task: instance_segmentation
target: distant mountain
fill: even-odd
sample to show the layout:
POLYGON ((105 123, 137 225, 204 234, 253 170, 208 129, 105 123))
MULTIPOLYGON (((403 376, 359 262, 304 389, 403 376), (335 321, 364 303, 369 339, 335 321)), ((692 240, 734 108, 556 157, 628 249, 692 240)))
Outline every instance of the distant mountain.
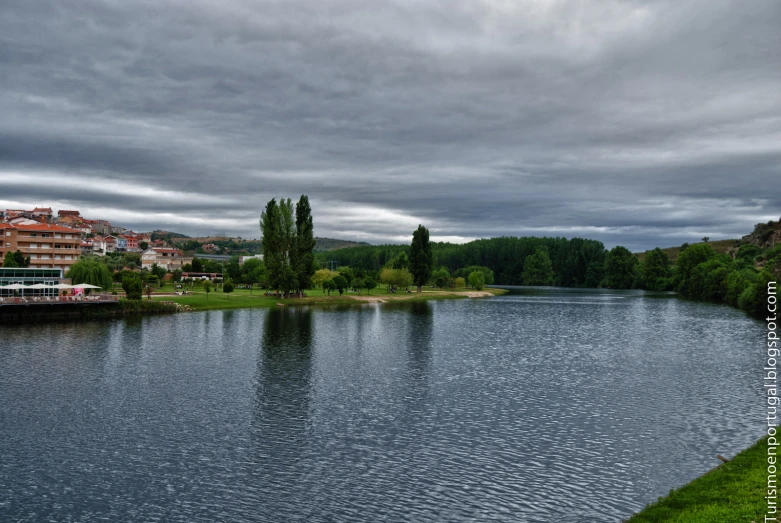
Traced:
POLYGON ((319 252, 330 251, 338 249, 357 247, 371 245, 365 242, 358 242, 345 240, 325 238, 316 237, 316 243, 314 251, 319 252))

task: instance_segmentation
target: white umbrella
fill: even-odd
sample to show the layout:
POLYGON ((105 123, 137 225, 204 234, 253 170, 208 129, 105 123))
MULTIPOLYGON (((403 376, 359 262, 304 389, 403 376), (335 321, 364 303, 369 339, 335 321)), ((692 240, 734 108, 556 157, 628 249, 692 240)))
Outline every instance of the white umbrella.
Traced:
POLYGON ((72 286, 73 288, 90 289, 100 289, 101 287, 89 284, 83 283, 72 286))
MULTIPOLYGON (((21 290, 30 288, 26 286, 21 284, 16 283, 14 284, 7 285, 1 288, 11 290, 21 290)), ((24 295, 23 291, 21 295, 24 295)))
POLYGON ((60 284, 53 285, 52 287, 56 289, 70 289, 74 287, 68 284, 58 283, 60 284))
POLYGON ((48 289, 53 288, 53 286, 40 283, 38 284, 36 284, 28 286, 27 288, 34 289, 48 289))

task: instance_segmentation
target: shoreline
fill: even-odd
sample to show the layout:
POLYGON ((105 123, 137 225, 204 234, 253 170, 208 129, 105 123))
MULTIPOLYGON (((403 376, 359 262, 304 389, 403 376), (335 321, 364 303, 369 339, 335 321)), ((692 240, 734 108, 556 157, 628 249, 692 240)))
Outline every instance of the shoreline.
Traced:
MULTIPOLYGON (((239 293, 235 292, 228 296, 221 292, 212 292, 213 296, 207 296, 203 291, 185 295, 153 295, 151 301, 160 303, 165 302, 174 303, 183 307, 179 312, 194 312, 208 310, 221 310, 255 308, 267 308, 297 306, 328 306, 335 305, 360 306, 373 303, 396 303, 454 299, 478 299, 494 297, 508 293, 507 289, 490 288, 479 291, 471 290, 458 291, 428 290, 418 293, 393 294, 382 292, 375 294, 355 294, 351 293, 340 296, 336 294, 328 295, 319 290, 311 291, 309 296, 302 298, 282 298, 271 296, 266 296, 261 292, 251 295, 244 290, 239 293)), ((144 302, 150 301, 144 298, 144 302)))
POLYGON ((767 505, 765 498, 765 490, 767 475, 767 435, 727 461, 706 472, 693 480, 661 497, 627 519, 623 523, 685 523, 737 522, 764 521, 767 505))

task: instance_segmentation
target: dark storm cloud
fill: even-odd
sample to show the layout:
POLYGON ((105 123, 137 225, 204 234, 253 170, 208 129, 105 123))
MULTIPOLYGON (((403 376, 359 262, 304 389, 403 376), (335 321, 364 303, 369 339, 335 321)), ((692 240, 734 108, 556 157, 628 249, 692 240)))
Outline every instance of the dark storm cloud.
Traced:
POLYGON ((734 237, 781 213, 781 128, 781 6, 773 1, 548 2, 438 1, 411 2, 293 1, 278 2, 5 2, 0 28, 0 206, 54 205, 137 228, 166 227, 188 233, 228 232, 256 237, 259 210, 270 196, 311 196, 318 234, 372 241, 405 241, 419 221, 428 225, 436 238, 460 241, 487 236, 528 234, 590 237, 639 249, 712 237, 734 237))

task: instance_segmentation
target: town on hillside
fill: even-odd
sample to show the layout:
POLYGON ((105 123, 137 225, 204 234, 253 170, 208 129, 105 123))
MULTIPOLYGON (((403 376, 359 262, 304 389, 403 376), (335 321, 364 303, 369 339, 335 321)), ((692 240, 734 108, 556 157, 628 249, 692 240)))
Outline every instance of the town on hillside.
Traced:
POLYGON ((31 268, 46 269, 60 269, 64 273, 84 255, 106 256, 116 253, 138 253, 140 257, 140 269, 151 269, 154 265, 172 272, 192 262, 191 252, 205 259, 216 259, 229 258, 231 254, 242 254, 240 261, 254 256, 251 251, 259 249, 259 241, 245 241, 238 245, 236 240, 219 237, 201 242, 165 231, 137 232, 111 224, 108 220, 86 218, 77 210, 59 210, 55 213, 51 207, 37 207, 31 210, 6 209, 0 212, 0 231, 4 239, 0 244, 0 267, 4 267, 6 254, 20 252, 31 268))

